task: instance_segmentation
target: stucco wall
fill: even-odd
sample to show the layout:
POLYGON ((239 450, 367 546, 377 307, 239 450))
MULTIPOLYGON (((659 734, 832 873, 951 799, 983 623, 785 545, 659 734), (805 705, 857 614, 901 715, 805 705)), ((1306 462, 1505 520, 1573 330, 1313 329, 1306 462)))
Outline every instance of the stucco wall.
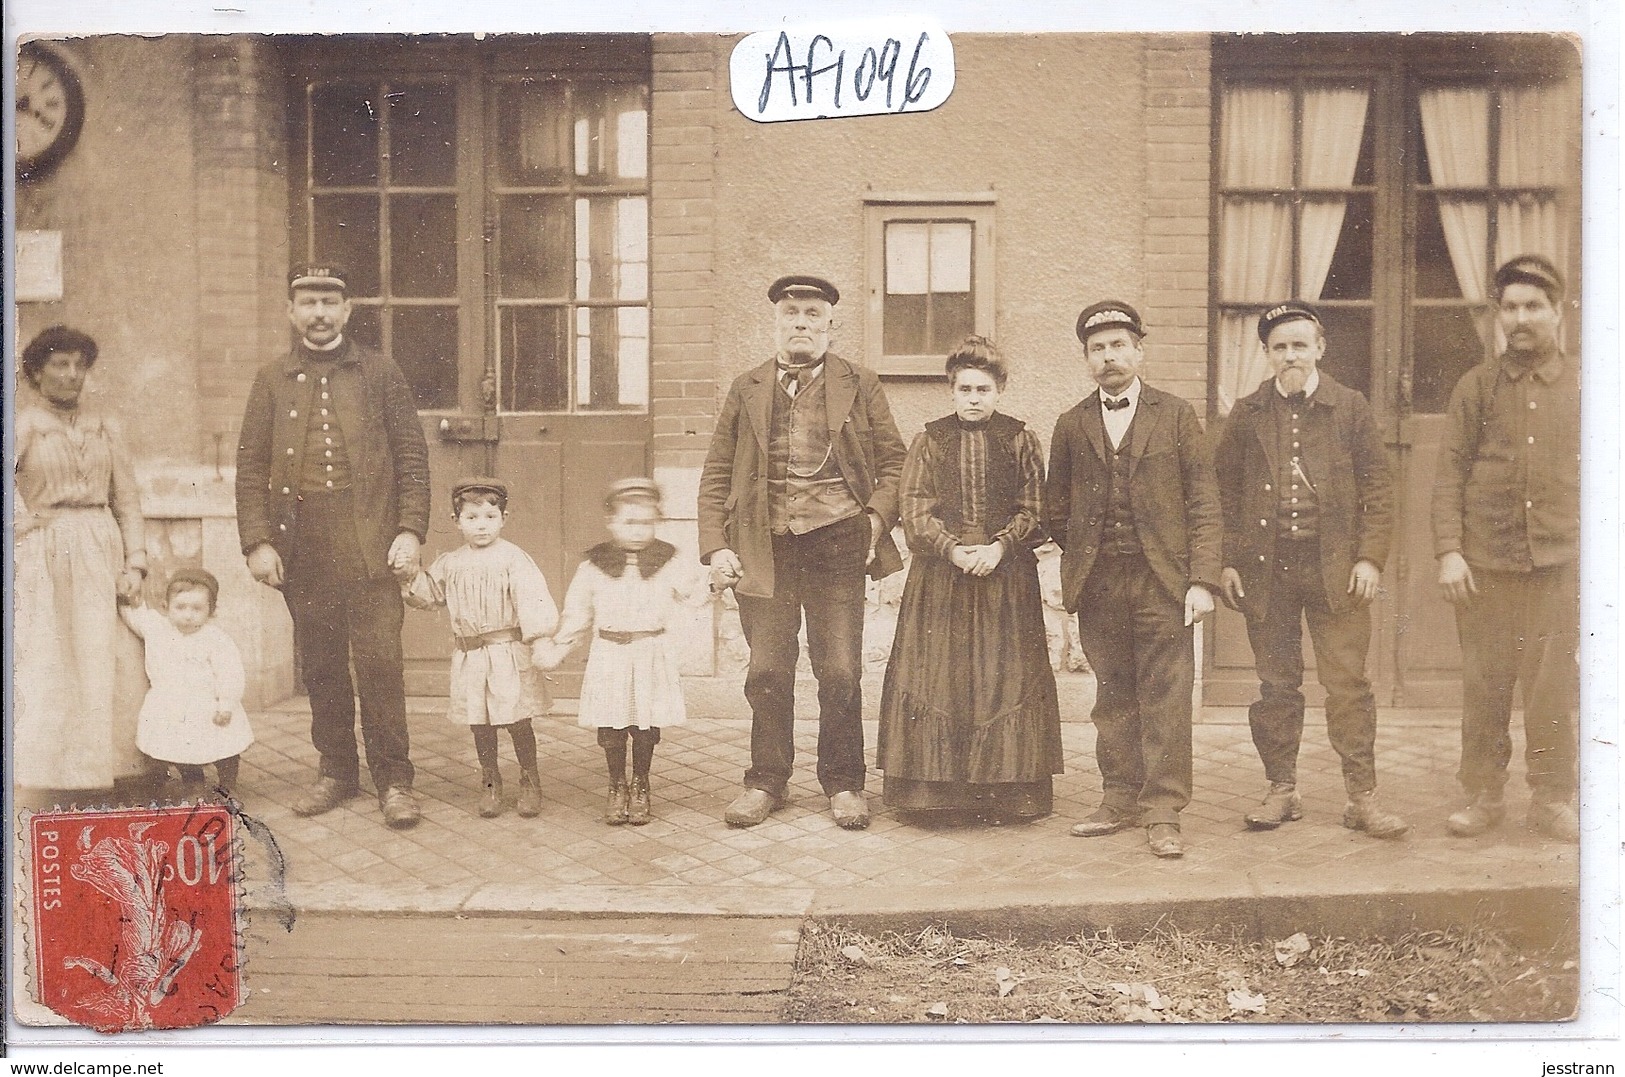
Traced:
POLYGON ((186 402, 197 394, 197 278, 190 38, 110 36, 61 42, 58 48, 79 74, 86 102, 85 122, 77 146, 53 173, 16 188, 17 230, 58 230, 63 238, 63 300, 18 304, 18 349, 45 326, 61 321, 87 331, 98 341, 101 357, 87 389, 92 400, 118 409, 134 453, 143 460, 196 460, 199 439, 186 402), (136 400, 168 401, 164 408, 130 406, 136 400))
MULTIPOLYGON (((1080 308, 1106 295, 1143 303, 1147 206, 1146 39, 1138 35, 955 35, 956 85, 947 103, 928 114, 758 125, 732 110, 724 87, 717 95, 716 287, 719 393, 732 376, 771 354, 770 321, 764 289, 778 274, 800 271, 826 274, 849 296, 837 309, 836 351, 863 355, 864 201, 865 192, 996 192, 996 340, 1012 361, 1012 378, 1002 409, 1028 421, 1046 442, 1055 418, 1090 387, 1072 327, 1080 308)), ((949 406, 942 384, 891 381, 887 391, 906 438, 949 406)), ((1157 378, 1156 334, 1151 327, 1148 379, 1157 378)))

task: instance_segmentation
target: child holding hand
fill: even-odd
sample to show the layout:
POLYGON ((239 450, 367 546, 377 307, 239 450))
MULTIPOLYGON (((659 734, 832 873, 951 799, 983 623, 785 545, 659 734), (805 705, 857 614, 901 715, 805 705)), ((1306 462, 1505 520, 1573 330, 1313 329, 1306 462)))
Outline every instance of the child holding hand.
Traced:
POLYGON ((240 755, 255 739, 242 703, 245 675, 239 651, 231 638, 213 622, 220 587, 214 575, 200 568, 184 567, 173 573, 165 588, 166 612, 160 613, 140 605, 122 605, 119 611, 126 625, 144 641, 146 670, 151 684, 138 715, 137 747, 151 758, 178 766, 184 798, 204 792, 204 764, 216 766, 218 788, 228 792, 237 782, 240 755))
POLYGON ((676 628, 680 607, 697 605, 709 596, 697 568, 676 556, 676 548, 654 536, 662 517, 660 488, 647 478, 627 478, 609 486, 604 502, 610 540, 588 550, 569 588, 559 628, 546 657, 551 669, 594 629, 581 692, 578 725, 596 730, 598 743, 604 748, 610 781, 605 812, 605 823, 643 825, 651 820, 649 778, 653 754, 663 728, 685 723, 686 715, 679 675, 678 649, 668 629, 676 628), (628 741, 631 745, 632 775, 629 784, 626 771, 628 741))
POLYGON ((542 571, 522 549, 500 537, 507 516, 508 492, 506 484, 490 477, 459 480, 452 488, 452 510, 465 544, 401 580, 405 603, 419 610, 447 609, 454 635, 448 719, 471 728, 482 773, 483 795, 477 809, 479 816, 492 819, 504 811, 503 787, 498 760, 498 726, 507 728, 521 770, 516 808, 521 816, 534 817, 542 810, 533 719, 548 712, 550 701, 540 663, 559 617, 542 571))

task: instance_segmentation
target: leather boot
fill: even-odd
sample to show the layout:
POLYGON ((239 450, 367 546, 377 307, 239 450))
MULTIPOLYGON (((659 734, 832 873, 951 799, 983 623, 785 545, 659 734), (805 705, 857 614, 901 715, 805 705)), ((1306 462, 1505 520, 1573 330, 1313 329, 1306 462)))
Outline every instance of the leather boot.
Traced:
POLYGON ((482 768, 482 780, 484 792, 478 808, 478 814, 484 818, 493 818, 499 816, 503 809, 503 787, 500 772, 497 768, 482 768))
POLYGON ((540 813, 542 805, 539 778, 535 768, 521 768, 521 783, 517 797, 517 813, 524 817, 535 817, 540 813))
POLYGON ((1452 835, 1460 837, 1472 837, 1480 835, 1497 826, 1504 820, 1506 810, 1502 790, 1479 792, 1469 806, 1451 815, 1447 821, 1447 828, 1452 835))
POLYGON ((1410 828, 1410 824, 1398 815, 1383 808, 1377 799, 1374 790, 1351 794, 1343 818, 1343 826, 1354 830, 1363 831, 1373 837, 1385 839, 1394 839, 1403 836, 1410 828))
POLYGON ((635 826, 645 825, 651 821, 651 813, 649 781, 647 776, 639 777, 634 776, 630 785, 627 822, 635 826))
POLYGON ((1302 819, 1302 802, 1293 782, 1272 782, 1268 791, 1260 806, 1245 814, 1244 821, 1249 829, 1260 830, 1273 830, 1285 822, 1302 819))
POLYGON ((629 819, 629 786, 624 782, 615 782, 610 785, 607 795, 604 820, 609 825, 614 826, 626 824, 629 819))

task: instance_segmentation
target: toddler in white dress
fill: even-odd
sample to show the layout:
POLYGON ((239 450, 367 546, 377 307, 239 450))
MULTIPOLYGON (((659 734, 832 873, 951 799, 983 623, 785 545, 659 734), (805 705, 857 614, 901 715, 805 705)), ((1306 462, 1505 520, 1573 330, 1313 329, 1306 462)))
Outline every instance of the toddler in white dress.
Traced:
POLYGON ((592 631, 592 637, 581 692, 578 725, 596 729, 598 742, 604 749, 610 780, 604 821, 612 825, 644 825, 651 820, 649 777, 654 750, 663 729, 686 721, 675 638, 667 629, 681 628, 677 618, 681 608, 702 603, 709 595, 697 567, 677 557, 675 547, 654 537, 662 517, 659 486, 647 478, 628 478, 611 485, 605 496, 606 524, 612 539, 588 550, 569 587, 557 632, 543 659, 552 669, 592 631), (630 784, 626 773, 628 740, 631 745, 633 770, 630 784))
POLYGON ((212 763, 217 769, 217 788, 227 793, 237 784, 240 755, 255 739, 241 701, 246 681, 240 653, 231 638, 213 622, 220 587, 215 576, 200 568, 182 567, 172 575, 166 585, 164 614, 143 606, 121 605, 120 613, 128 627, 145 642, 145 666, 150 684, 138 716, 137 747, 151 758, 178 766, 184 797, 203 793, 205 778, 203 766, 212 763))
POLYGON ((501 480, 480 477, 461 480, 452 487, 452 509, 465 544, 440 556, 428 567, 402 579, 405 603, 421 610, 447 609, 453 633, 448 719, 471 729, 482 774, 483 795, 477 809, 480 817, 498 817, 504 808, 503 788, 498 761, 498 726, 507 728, 521 770, 516 809, 521 816, 536 816, 541 809, 536 740, 531 719, 549 712, 550 702, 542 670, 535 659, 558 623, 558 612, 543 574, 527 553, 500 537, 507 513, 508 487, 501 480))

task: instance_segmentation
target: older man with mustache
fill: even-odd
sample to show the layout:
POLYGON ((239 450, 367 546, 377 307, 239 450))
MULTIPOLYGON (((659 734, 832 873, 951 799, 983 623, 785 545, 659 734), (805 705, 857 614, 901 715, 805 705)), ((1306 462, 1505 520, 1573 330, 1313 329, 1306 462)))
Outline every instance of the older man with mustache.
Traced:
POLYGON ((1343 825, 1382 838, 1400 838, 1409 825, 1377 802, 1374 756, 1377 707, 1366 670, 1372 627, 1370 606, 1376 597, 1391 538, 1393 495, 1390 468, 1375 418, 1366 398, 1317 369, 1327 347, 1319 315, 1309 304, 1294 300, 1278 304, 1261 315, 1257 331, 1276 375, 1235 405, 1215 458, 1225 520, 1222 596, 1227 606, 1245 613, 1262 695, 1248 710, 1252 735, 1270 785, 1262 804, 1244 816, 1248 828, 1265 831, 1302 817, 1296 765, 1304 723, 1302 624, 1306 618, 1326 698, 1326 731, 1340 758, 1348 800, 1343 825))

